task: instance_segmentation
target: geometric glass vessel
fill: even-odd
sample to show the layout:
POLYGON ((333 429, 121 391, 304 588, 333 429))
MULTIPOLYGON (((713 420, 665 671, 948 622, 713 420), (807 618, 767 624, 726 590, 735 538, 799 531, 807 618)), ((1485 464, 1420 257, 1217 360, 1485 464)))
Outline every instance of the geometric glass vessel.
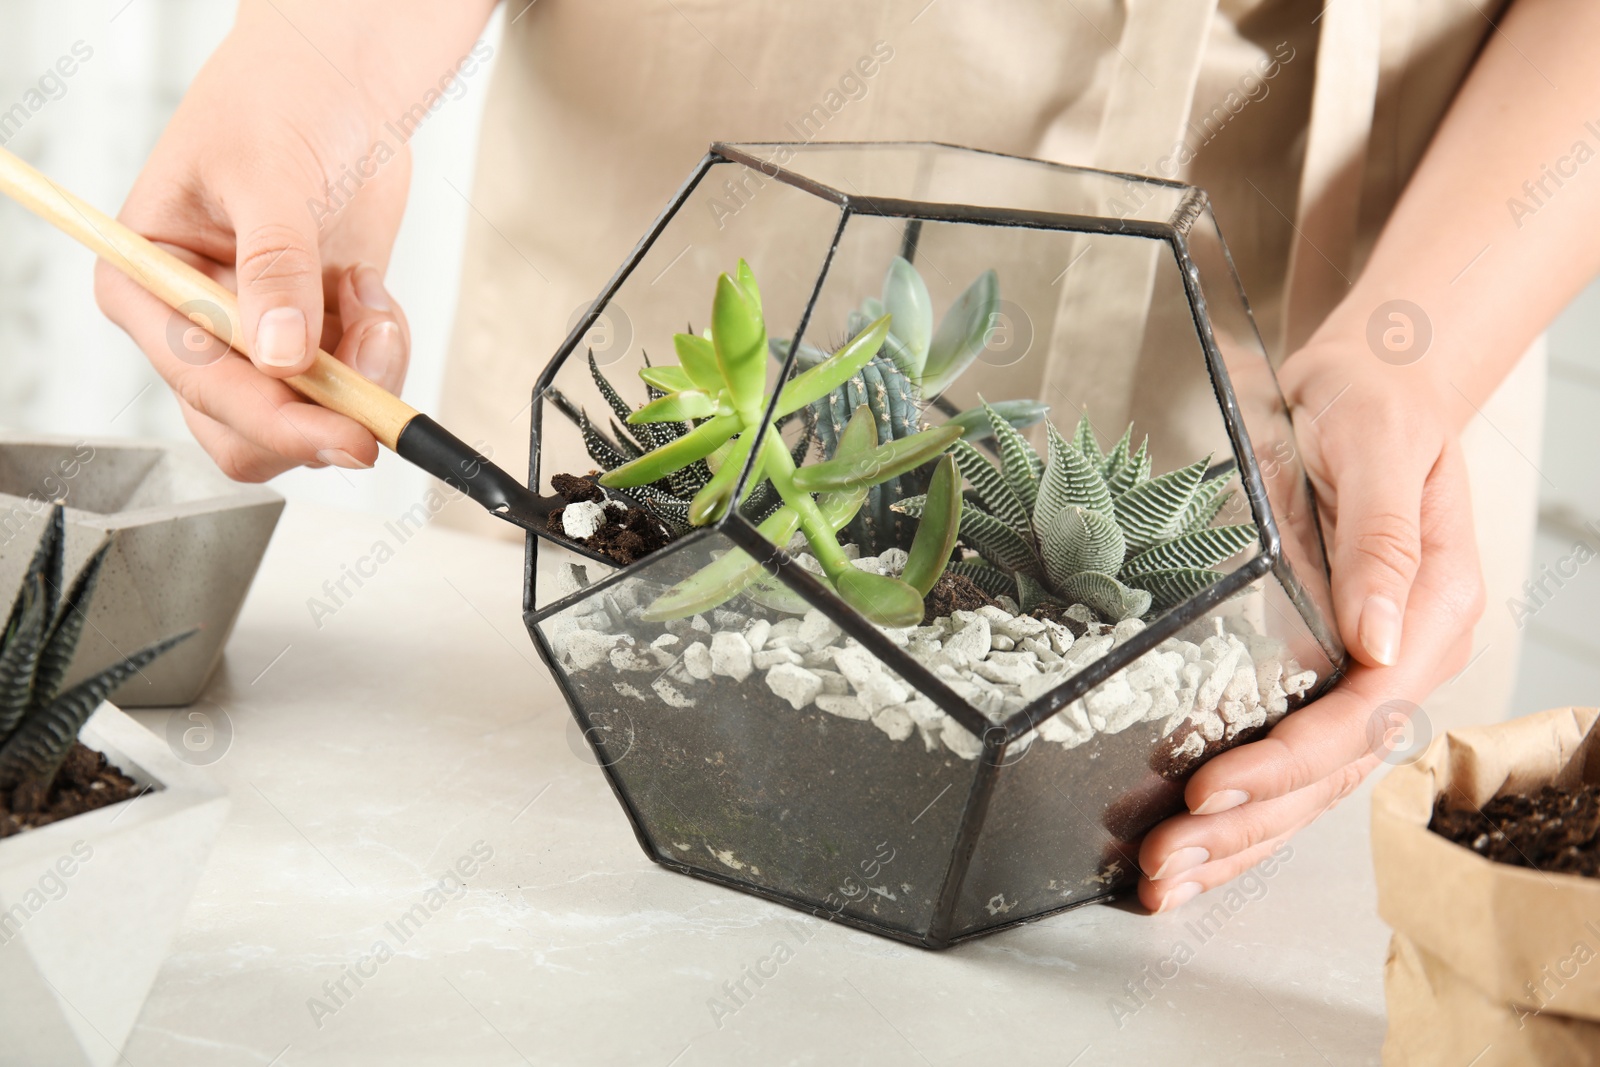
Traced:
MULTIPOLYGON (((1115 443, 1131 422, 1156 475, 1203 462, 1204 484, 1224 501, 1218 523, 1255 525, 1247 544, 1186 588, 1122 619, 1085 609, 1023 613, 1015 590, 992 605, 929 615, 922 627, 876 626, 817 577, 802 540, 773 546, 740 507, 704 527, 656 523, 670 540, 608 555, 554 509, 549 535, 528 537, 524 620, 650 858, 673 869, 932 949, 1113 895, 1135 882, 1138 839, 1181 806, 1184 781, 1205 758, 1255 737, 1336 682, 1347 660, 1335 628, 1318 514, 1285 404, 1204 192, 1179 184, 932 144, 716 144, 555 354, 533 392, 530 484, 557 508, 557 490, 604 467, 631 431, 611 418, 651 399, 638 371, 673 362, 673 333, 705 327, 717 276, 744 258, 759 281, 771 346, 766 429, 807 457, 811 420, 774 421, 775 396, 813 354, 832 352, 861 328, 898 257, 922 278, 935 323, 960 316, 987 277, 983 337, 963 374, 911 398, 910 422, 933 427, 985 401, 1035 401, 1067 438, 1082 419, 1095 456, 1114 467, 1115 443), (758 560, 765 577, 738 597, 689 617, 649 623, 646 610, 663 592, 731 551, 758 560)), ((858 566, 884 568, 915 524, 886 497, 867 504, 858 566)), ((600 508, 661 516, 652 502, 619 490, 600 508)), ((1050 454, 1044 423, 1017 419, 1039 456, 1050 454)), ((870 377, 849 403, 876 403, 870 377)))

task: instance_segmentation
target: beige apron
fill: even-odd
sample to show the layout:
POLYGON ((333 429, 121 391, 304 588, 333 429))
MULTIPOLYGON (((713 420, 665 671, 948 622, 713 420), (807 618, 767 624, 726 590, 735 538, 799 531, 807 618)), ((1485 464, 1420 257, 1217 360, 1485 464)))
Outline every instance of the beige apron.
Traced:
MULTIPOLYGON (((510 16, 485 114, 458 312, 441 408, 444 422, 515 470, 526 461, 531 384, 574 323, 713 140, 933 140, 1188 181, 1206 188, 1274 360, 1311 332, 1354 275, 1489 28, 1483 14, 1456 0, 1337 0, 1327 7, 1277 0, 959 0, 780 4, 707 0, 541 0, 510 16), (858 60, 871 57, 872 76, 859 76, 858 60)), ((1479 502, 1493 478, 1497 515, 1479 517, 1492 604, 1502 604, 1525 576, 1533 529, 1536 475, 1516 453, 1537 454, 1543 354, 1525 363, 1484 411, 1502 433, 1468 431, 1467 446, 1479 502)), ((1491 609, 1477 643, 1489 649, 1471 672, 1476 711, 1437 708, 1434 717, 1447 725, 1500 717, 1514 677, 1517 642, 1507 614, 1491 609)), ((515 536, 503 525, 458 502, 446 521, 489 534, 515 536)), ((1089 277, 1062 299, 1111 299, 1089 277)), ((1075 372, 1059 360, 1044 372, 1046 394, 1053 375, 1075 372)), ((1128 386, 1106 378, 1108 396, 1128 386)))

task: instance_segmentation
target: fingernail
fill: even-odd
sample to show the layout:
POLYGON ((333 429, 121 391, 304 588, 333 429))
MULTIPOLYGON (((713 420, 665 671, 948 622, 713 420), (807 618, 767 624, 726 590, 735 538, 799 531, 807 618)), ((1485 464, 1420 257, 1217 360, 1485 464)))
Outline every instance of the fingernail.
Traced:
POLYGON ((365 377, 386 387, 397 370, 403 355, 401 334, 397 323, 388 321, 376 323, 367 330, 361 341, 355 357, 356 369, 365 377))
POLYGON ((323 449, 316 453, 317 457, 325 463, 346 469, 361 470, 370 469, 373 465, 361 461, 346 451, 339 449, 323 449))
POLYGON ((257 361, 270 366, 293 366, 302 361, 306 353, 307 329, 305 317, 299 309, 286 307, 272 309, 263 314, 259 322, 254 353, 257 361))
POLYGON ((1203 847, 1191 846, 1178 849, 1171 853, 1156 872, 1150 876, 1152 880, 1159 880, 1186 872, 1210 860, 1210 852, 1203 847))
POLYGON ((1397 659, 1401 630, 1401 616, 1397 605, 1387 597, 1373 596, 1367 599, 1363 605, 1358 628, 1358 636, 1364 648, 1373 659, 1386 666, 1393 666, 1397 659))
POLYGON ((1216 791, 1207 797, 1197 806, 1190 811, 1193 815, 1208 815, 1223 812, 1239 806, 1249 801, 1249 794, 1236 788, 1216 791))
POLYGON ((382 277, 376 269, 366 264, 361 264, 355 270, 352 277, 353 285, 358 300, 369 309, 386 312, 392 310, 392 302, 382 282, 382 277))
POLYGON ((1199 883, 1193 882, 1184 882, 1175 887, 1163 897, 1159 906, 1156 911, 1157 914, 1173 910, 1187 903, 1200 893, 1203 887, 1199 883))

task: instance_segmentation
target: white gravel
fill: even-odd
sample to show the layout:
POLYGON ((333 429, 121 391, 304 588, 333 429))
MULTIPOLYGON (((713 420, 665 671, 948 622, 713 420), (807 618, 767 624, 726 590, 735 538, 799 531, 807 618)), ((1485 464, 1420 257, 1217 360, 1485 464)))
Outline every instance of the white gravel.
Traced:
POLYGON ((593 501, 579 501, 565 505, 562 510, 561 516, 563 531, 568 537, 577 540, 584 540, 592 536, 606 522, 605 509, 601 503, 593 501))
MULTIPOLYGON (((641 591, 623 584, 597 604, 545 624, 563 666, 574 673, 602 669, 620 672, 615 684, 637 695, 648 670, 657 676, 649 686, 669 708, 697 707, 696 686, 719 675, 739 682, 756 673, 771 691, 798 711, 810 706, 840 718, 868 722, 898 743, 918 735, 928 751, 947 750, 964 759, 977 759, 983 744, 815 609, 800 618, 754 619, 726 608, 669 624, 669 631, 644 648, 627 630, 641 591)), ((1160 722, 1174 759, 1198 758, 1210 744, 1229 742, 1242 731, 1274 722, 1287 711, 1289 700, 1313 689, 1318 676, 1291 659, 1280 642, 1260 634, 1240 615, 1211 619, 1210 633, 1199 640, 1169 639, 1039 725, 1033 737, 1071 749, 1100 733, 1115 734, 1141 722, 1160 722)), ((1144 630, 1138 619, 1105 626, 1080 606, 1067 612, 1082 632, 992 606, 935 620, 933 625, 881 630, 992 722, 1000 722, 1144 630)), ((855 565, 892 574, 904 566, 904 554, 892 551, 874 559, 855 559, 855 565)))

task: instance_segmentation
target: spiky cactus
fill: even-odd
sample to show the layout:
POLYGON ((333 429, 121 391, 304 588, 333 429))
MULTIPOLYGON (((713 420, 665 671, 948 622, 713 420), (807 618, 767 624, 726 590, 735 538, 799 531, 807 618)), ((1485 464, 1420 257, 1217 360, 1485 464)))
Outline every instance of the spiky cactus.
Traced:
MULTIPOLYGON (((998 467, 964 440, 956 443, 952 454, 972 489, 961 513, 960 535, 983 559, 950 564, 951 571, 967 576, 993 595, 1013 595, 1025 611, 1044 603, 1084 604, 1109 621, 1145 616, 1176 605, 1223 577, 1214 568, 1256 539, 1255 525, 1210 526, 1232 492, 1224 478, 1205 479, 1209 458, 1152 479, 1147 440, 1131 451, 1132 425, 1107 455, 1101 453, 1086 418, 1070 442, 1048 424, 1048 459, 1043 459, 997 412, 986 406, 986 414, 999 443, 998 467)), ((909 498, 895 506, 910 516, 922 514, 923 498, 909 498)))
MULTIPOLYGON (((753 467, 749 486, 768 479, 783 503, 757 527, 768 540, 781 548, 799 531, 805 535, 829 582, 846 602, 872 620, 886 626, 910 626, 922 618, 924 596, 942 571, 954 541, 954 511, 948 518, 949 536, 935 529, 923 549, 914 544, 906 580, 869 573, 853 566, 836 539, 836 531, 854 515, 869 488, 935 460, 962 433, 958 427, 941 427, 880 443, 864 404, 845 427, 833 460, 799 467, 776 433, 767 433, 766 331, 756 279, 741 259, 736 276, 720 275, 713 304, 709 339, 686 332, 673 338, 681 364, 642 369, 641 378, 664 394, 625 419, 634 426, 695 420, 695 428, 603 474, 602 486, 630 489, 654 484, 704 460, 713 473, 688 503, 686 521, 697 526, 715 522, 729 512, 745 465, 753 467), (943 544, 943 556, 935 560, 938 542, 943 544)), ((737 594, 760 575, 762 568, 742 552, 731 552, 647 606, 640 617, 659 621, 702 611, 737 594)), ((881 348, 889 326, 886 315, 822 362, 784 384, 775 402, 778 415, 801 411, 854 375, 881 348)), ((950 501, 958 483, 954 463, 946 463, 950 501)))
POLYGON ((164 639, 103 670, 63 693, 60 688, 80 641, 95 588, 112 543, 109 538, 95 552, 63 594, 65 529, 63 508, 58 503, 52 513, 13 604, 0 643, 0 795, 8 795, 14 813, 38 810, 85 722, 106 695, 160 655, 197 631, 192 630, 164 639))
MULTIPOLYGON (((882 350, 839 388, 811 406, 824 458, 832 458, 845 423, 860 406, 866 405, 875 422, 880 441, 908 437, 923 430, 922 411, 970 367, 985 348, 999 305, 999 282, 993 269, 979 274, 934 327, 932 299, 924 280, 909 261, 896 255, 885 274, 881 297, 868 297, 849 315, 847 335, 851 339, 886 314, 891 318, 882 350)), ((916 529, 916 522, 892 509, 892 504, 903 497, 927 492, 927 471, 915 471, 871 488, 859 515, 840 533, 845 541, 858 544, 867 555, 910 544, 916 529)), ((1044 418, 1049 406, 1032 400, 1007 400, 994 405, 1013 427, 1026 427, 1044 418)), ((981 441, 993 433, 981 407, 954 415, 948 422, 963 428, 967 441, 981 441)), ((802 372, 827 358, 819 348, 802 343, 795 363, 802 372)), ((777 339, 772 346, 777 358, 786 356, 790 342, 777 339)))

